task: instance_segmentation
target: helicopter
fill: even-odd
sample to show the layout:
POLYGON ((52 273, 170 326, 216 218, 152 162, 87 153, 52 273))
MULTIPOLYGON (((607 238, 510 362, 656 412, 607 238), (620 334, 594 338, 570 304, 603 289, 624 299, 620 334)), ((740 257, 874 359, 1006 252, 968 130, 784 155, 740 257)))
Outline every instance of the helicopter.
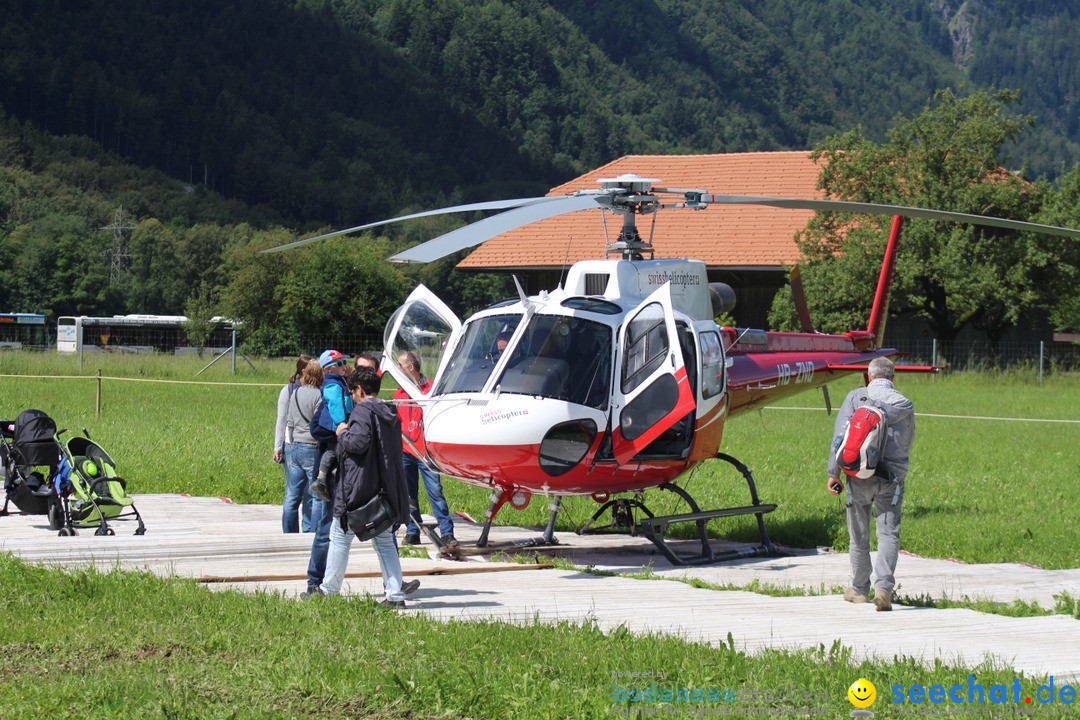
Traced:
MULTIPOLYGON (((709 194, 706 190, 659 187, 660 180, 625 174, 597 181, 601 187, 559 196, 483 202, 416 213, 309 238, 270 249, 277 251, 394 222, 444 213, 484 210, 504 210, 390 257, 393 262, 428 262, 478 244, 517 227, 566 213, 596 209, 622 216, 622 227, 602 259, 577 261, 557 288, 527 296, 516 277, 517 296, 483 309, 462 322, 444 302, 422 284, 415 288, 386 324, 381 366, 423 410, 423 447, 411 449, 441 473, 493 492, 477 547, 486 547, 493 520, 504 505, 523 510, 535 495, 554 498, 547 526, 537 545, 558 544, 553 531, 563 496, 590 496, 600 506, 579 533, 588 531, 607 510, 614 526, 644 535, 675 565, 693 565, 777 552, 763 520, 777 505, 761 502, 749 467, 720 450, 726 420, 787 396, 820 387, 829 406, 826 383, 852 373, 865 373, 870 359, 898 355, 898 349, 881 347, 899 239, 905 216, 955 221, 1080 237, 1080 231, 1005 219, 920 208, 829 200, 709 194), (714 319, 734 308, 735 293, 729 285, 708 281, 705 263, 691 259, 656 258, 653 245, 638 232, 637 218, 672 209, 696 211, 723 204, 750 204, 786 208, 893 215, 893 221, 867 328, 839 334, 817 333, 811 322, 796 267, 790 281, 803 332, 781 332, 718 326, 714 319), (749 505, 705 510, 675 481, 698 464, 715 457, 731 463, 748 482, 749 505), (713 550, 705 530, 710 519, 755 515, 761 541, 726 553, 713 550), (397 362, 404 352, 418 353, 434 371, 430 393, 424 394, 397 362), (690 512, 655 516, 642 499, 651 488, 672 492, 684 500, 690 512), (666 534, 671 524, 696 523, 701 551, 683 552, 668 544, 666 534)), ((914 372, 935 372, 926 366, 896 368, 914 372)))

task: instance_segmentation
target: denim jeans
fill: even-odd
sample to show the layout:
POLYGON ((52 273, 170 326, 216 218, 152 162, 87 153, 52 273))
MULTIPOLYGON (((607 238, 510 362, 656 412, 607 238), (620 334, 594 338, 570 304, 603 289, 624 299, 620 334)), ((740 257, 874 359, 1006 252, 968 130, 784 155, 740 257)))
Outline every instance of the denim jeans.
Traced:
MULTIPOLYGON (((327 555, 325 576, 321 588, 323 593, 329 595, 339 595, 346 571, 349 553, 355 534, 347 528, 342 528, 341 518, 334 518, 330 524, 329 543, 329 551, 327 555)), ((391 601, 401 601, 405 599, 402 589, 402 572, 395 537, 391 528, 370 539, 377 556, 382 574, 385 598, 391 601)))
POLYGON ((425 463, 409 453, 403 453, 403 467, 410 499, 413 506, 410 511, 410 520, 406 526, 406 534, 419 534, 418 524, 421 520, 418 497, 419 489, 419 476, 423 477, 425 489, 434 515, 438 523, 439 532, 442 537, 453 535, 453 526, 447 501, 445 500, 439 474, 425 463))
POLYGON ((298 510, 302 509, 302 527, 304 532, 310 532, 314 529, 311 522, 312 496, 309 487, 314 478, 315 460, 317 453, 317 445, 296 442, 285 445, 285 489, 283 505, 282 527, 284 533, 298 533, 301 528, 301 523, 298 519, 298 510))

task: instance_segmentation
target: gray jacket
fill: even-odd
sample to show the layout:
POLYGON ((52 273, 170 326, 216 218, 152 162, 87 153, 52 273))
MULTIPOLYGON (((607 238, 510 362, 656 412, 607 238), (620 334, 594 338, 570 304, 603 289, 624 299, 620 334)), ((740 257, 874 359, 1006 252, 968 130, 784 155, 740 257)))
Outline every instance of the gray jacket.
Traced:
POLYGON ((862 398, 882 411, 885 416, 887 431, 882 463, 892 479, 901 483, 908 473, 910 452, 914 439, 915 428, 913 406, 910 400, 900 393, 889 380, 877 379, 864 388, 856 388, 848 394, 838 411, 834 428, 834 436, 828 459, 828 477, 842 477, 835 451, 840 447, 847 424, 857 408, 863 404, 862 398))
POLYGON ((322 398, 321 389, 311 386, 300 386, 292 394, 287 407, 287 436, 294 442, 317 444, 310 434, 310 422, 322 398))

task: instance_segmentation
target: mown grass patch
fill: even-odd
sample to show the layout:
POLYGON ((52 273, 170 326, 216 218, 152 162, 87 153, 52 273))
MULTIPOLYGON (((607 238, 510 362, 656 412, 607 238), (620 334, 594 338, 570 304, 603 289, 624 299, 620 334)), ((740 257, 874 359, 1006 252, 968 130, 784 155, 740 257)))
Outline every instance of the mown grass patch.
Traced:
MULTIPOLYGON (((668 687, 775 690, 794 684, 800 689, 826 692, 829 718, 852 710, 845 691, 856 678, 868 678, 883 692, 893 684, 949 685, 966 679, 968 671, 938 662, 928 668, 908 658, 861 663, 839 644, 807 651, 770 650, 751 657, 731 646, 715 647, 670 637, 633 635, 623 627, 605 630, 595 624, 515 626, 499 622, 445 623, 414 615, 390 613, 367 601, 339 598, 304 602, 278 595, 213 592, 189 580, 167 580, 140 573, 44 570, 0 553, 0 715, 6 718, 82 717, 87 718, 539 718, 602 717, 633 705, 613 702, 613 673, 660 670, 668 687)), ((984 665, 974 670, 980 684, 1012 683, 1015 671, 984 665)), ((1021 676, 1024 689, 1033 691, 1045 679, 1021 676)), ((755 703, 780 708, 784 702, 755 703)))
MULTIPOLYGON (((921 556, 957 558, 969 562, 1024 562, 1047 568, 1076 567, 1080 534, 1074 508, 1080 506, 1080 424, 1018 422, 930 416, 955 415, 1079 420, 1080 382, 1068 375, 1052 374, 1039 386, 1035 373, 971 373, 937 377, 901 376, 897 382, 920 413, 905 499, 902 547, 921 556)), ((104 381, 102 417, 94 417, 95 381, 0 377, 0 416, 12 416, 28 406, 43 409, 71 431, 84 427, 113 454, 133 493, 179 492, 229 497, 238 502, 280 503, 283 491, 282 468, 270 462, 277 391, 292 370, 290 360, 258 361, 259 372, 238 375, 248 385, 200 385, 104 381)), ((753 472, 762 501, 778 503, 778 510, 766 518, 773 541, 795 547, 831 546, 843 552, 848 544, 843 508, 824 488, 826 454, 835 420, 820 410, 767 409, 728 420, 722 449, 747 464, 753 472)), ((747 484, 729 464, 711 459, 680 481, 705 508, 748 504, 747 484)), ((106 374, 191 380, 199 362, 192 358, 145 358, 109 356, 106 374)), ((78 360, 37 353, 0 353, 0 372, 63 374, 78 360)), ((481 519, 490 501, 486 491, 448 480, 443 483, 452 509, 481 519)), ((556 528, 565 532, 584 525, 597 506, 588 498, 567 498, 556 528)), ((753 541, 758 533, 753 518, 714 520, 709 529, 719 537, 753 541)), ((503 510, 499 522, 541 526, 547 521, 547 502, 533 501, 525 511, 503 510)), ((649 492, 644 500, 658 515, 684 511, 686 507, 671 493, 649 492)), ((778 404, 783 407, 823 407, 820 391, 811 391, 778 404)), ((831 385, 834 404, 860 380, 849 378, 831 385)), ((218 381, 233 381, 226 367, 216 368, 218 381)), ((389 380, 382 394, 388 397, 394 390, 389 380)))

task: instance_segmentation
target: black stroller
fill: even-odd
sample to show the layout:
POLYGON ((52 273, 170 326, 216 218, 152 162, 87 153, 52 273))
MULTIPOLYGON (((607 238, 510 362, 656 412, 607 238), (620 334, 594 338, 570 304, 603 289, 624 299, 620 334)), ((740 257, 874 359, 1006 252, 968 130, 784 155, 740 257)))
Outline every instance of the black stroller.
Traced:
POLYGON ((45 412, 31 409, 21 413, 15 421, 0 421, 0 466, 4 475, 5 503, 0 515, 8 515, 8 503, 13 503, 22 512, 29 515, 47 515, 50 527, 61 531, 61 535, 75 534, 66 515, 60 480, 60 468, 66 457, 56 439, 56 424, 45 412))
POLYGON ((30 409, 22 412, 14 421, 0 421, 0 459, 3 470, 6 499, 0 516, 8 514, 8 504, 13 502, 19 510, 29 515, 47 515, 49 524, 61 536, 78 535, 74 523, 84 526, 97 526, 96 535, 114 535, 105 518, 112 513, 103 513, 99 504, 103 502, 93 490, 93 483, 87 482, 73 468, 69 454, 56 437, 65 430, 57 431, 55 422, 43 411, 30 409), (76 498, 76 513, 71 512, 69 498, 73 494, 76 498))

